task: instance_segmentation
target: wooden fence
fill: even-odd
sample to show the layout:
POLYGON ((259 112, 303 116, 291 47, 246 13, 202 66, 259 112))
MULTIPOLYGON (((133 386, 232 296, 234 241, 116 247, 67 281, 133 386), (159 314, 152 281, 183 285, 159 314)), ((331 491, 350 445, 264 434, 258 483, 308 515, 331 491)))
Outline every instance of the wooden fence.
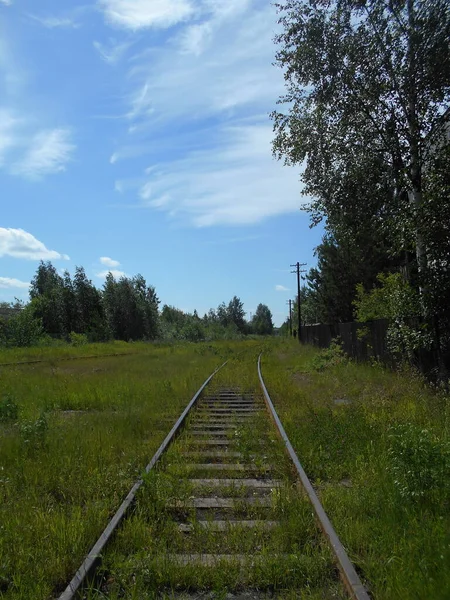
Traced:
MULTIPOLYGON (((387 334, 389 326, 389 319, 382 319, 363 323, 351 322, 347 323, 325 324, 302 326, 301 333, 301 342, 311 344, 324 348, 328 347, 333 339, 338 338, 346 354, 358 361, 366 361, 372 358, 390 367, 396 367, 401 360, 408 360, 424 374, 434 379, 439 378, 441 373, 450 371, 450 356, 435 348, 428 350, 421 350, 409 355, 406 353, 400 357, 393 356, 389 351, 387 343, 387 334)), ((419 325, 419 321, 411 319, 409 325, 419 325)))

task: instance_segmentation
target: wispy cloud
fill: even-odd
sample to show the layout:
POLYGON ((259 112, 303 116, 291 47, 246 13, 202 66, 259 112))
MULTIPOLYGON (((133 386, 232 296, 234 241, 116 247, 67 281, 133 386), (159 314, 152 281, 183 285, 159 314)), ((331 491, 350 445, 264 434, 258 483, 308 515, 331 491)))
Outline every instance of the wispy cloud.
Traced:
POLYGON ((109 270, 105 270, 100 272, 96 274, 97 277, 101 279, 105 279, 109 273, 111 273, 115 279, 120 279, 121 277, 125 277, 127 276, 125 272, 120 270, 110 269, 109 270))
POLYGON ((114 40, 110 40, 109 44, 103 44, 98 41, 94 41, 93 44, 94 48, 98 51, 102 59, 109 64, 113 65, 119 62, 123 57, 132 44, 132 42, 126 41, 121 43, 114 40))
POLYGON ((19 142, 18 133, 18 129, 20 125, 20 121, 9 109, 0 109, 0 166, 5 163, 8 154, 19 142))
POLYGON ((230 1, 228 10, 218 8, 224 3, 210 2, 207 6, 215 8, 201 24, 188 25, 168 44, 150 48, 135 58, 129 76, 136 89, 130 96, 129 118, 134 120, 151 115, 151 122, 187 117, 192 122, 198 122, 215 114, 230 118, 235 110, 252 106, 251 115, 261 109, 265 112, 274 104, 283 87, 283 78, 271 65, 273 58, 273 46, 272 41, 276 16, 272 6, 257 10, 248 10, 250 2, 230 1))
POLYGON ((50 16, 42 17, 37 15, 31 14, 27 14, 30 18, 39 23, 45 27, 50 29, 57 28, 79 28, 79 23, 72 18, 68 17, 54 16, 50 16))
POLYGON ((108 267, 114 268, 120 266, 120 262, 116 260, 114 260, 109 257, 100 257, 100 263, 108 267))
POLYGON ((12 0, 0 0, 0 2, 7 6, 10 6, 12 4, 12 0))
POLYGON ((30 233, 23 230, 24 229, 0 228, 0 257, 7 256, 20 259, 33 260, 51 260, 58 259, 69 260, 68 256, 52 250, 47 249, 45 245, 30 233))
POLYGON ((212 153, 210 149, 192 152, 186 158, 163 165, 157 165, 139 191, 143 206, 167 211, 171 215, 187 220, 196 226, 201 227, 223 224, 228 225, 254 224, 273 216, 297 211, 302 201, 299 194, 298 176, 295 170, 285 168, 272 158, 270 148, 272 129, 270 125, 263 122, 226 128, 222 131, 220 141, 212 153))
POLYGON ((24 157, 14 165, 13 172, 31 179, 38 179, 45 175, 62 172, 66 170, 66 164, 70 161, 76 148, 71 139, 71 132, 67 129, 60 129, 43 130, 37 133, 32 140, 30 145, 24 157))
POLYGON ((172 26, 193 16, 195 12, 193 1, 185 0, 99 0, 98 4, 104 13, 106 20, 116 26, 127 29, 136 30, 154 27, 166 28, 172 26))
POLYGON ((111 164, 145 155, 152 161, 151 170, 142 175, 140 184, 136 186, 136 177, 122 178, 116 188, 121 191, 135 187, 143 206, 164 211, 170 216, 198 226, 254 224, 270 217, 297 211, 305 200, 300 196, 299 175, 296 169, 290 169, 273 160, 271 153, 272 127, 267 114, 283 90, 283 75, 272 67, 273 55, 272 39, 276 25, 276 13, 272 6, 260 5, 249 0, 204 0, 197 2, 200 18, 179 26, 164 45, 152 46, 130 59, 127 85, 133 86, 125 112, 128 122, 124 143, 115 148, 110 160, 111 164))
POLYGON ((278 284, 276 285, 275 286, 275 290, 279 292, 283 292, 290 291, 290 289, 282 285, 278 284))
POLYGON ((14 278, 10 278, 0 277, 0 289, 28 289, 30 286, 30 284, 14 278))

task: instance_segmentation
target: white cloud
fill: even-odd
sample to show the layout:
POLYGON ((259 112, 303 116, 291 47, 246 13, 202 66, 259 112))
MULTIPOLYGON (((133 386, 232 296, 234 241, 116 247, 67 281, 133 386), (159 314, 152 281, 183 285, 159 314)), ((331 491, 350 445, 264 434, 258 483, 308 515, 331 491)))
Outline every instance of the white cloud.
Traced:
POLYGON ((12 0, 0 0, 0 2, 7 6, 10 6, 12 4, 12 0))
POLYGON ((59 259, 70 260, 68 256, 46 248, 44 244, 38 240, 31 234, 21 229, 5 228, 0 228, 0 257, 7 256, 29 260, 48 260, 59 259))
POLYGON ((210 18, 183 28, 179 34, 170 43, 150 48, 133 59, 129 77, 135 88, 129 98, 128 119, 148 120, 152 123, 186 117, 192 122, 217 114, 228 116, 240 108, 251 107, 251 114, 268 111, 274 106, 279 94, 283 92, 283 78, 281 72, 272 66, 274 55, 273 37, 276 24, 276 13, 272 6, 266 6, 257 10, 249 10, 249 2, 233 0, 228 11, 223 8, 224 3, 209 2, 210 18))
POLYGON ((120 270, 109 269, 98 273, 95 275, 99 278, 104 279, 107 277, 108 273, 111 273, 115 279, 119 279, 122 277, 127 277, 126 273, 120 270))
POLYGON ((248 0, 197 0, 198 14, 195 21, 179 25, 173 36, 167 37, 164 44, 152 45, 130 58, 128 76, 124 85, 132 87, 125 110, 128 134, 124 133, 126 140, 115 149, 110 159, 111 163, 146 156, 151 167, 144 172, 116 182, 116 191, 136 189, 142 206, 165 211, 169 217, 187 221, 197 227, 252 224, 277 215, 295 213, 306 200, 300 194, 299 169, 285 167, 271 157, 271 144, 273 137, 272 125, 267 115, 285 89, 281 71, 272 66, 274 55, 273 36, 277 28, 277 15, 273 6, 248 0))
POLYGON ((100 257, 100 263, 108 267, 110 267, 112 268, 120 266, 120 262, 112 259, 109 257, 100 257))
POLYGON ((94 40, 93 44, 94 48, 98 51, 102 59, 109 64, 113 65, 120 61, 120 59, 124 56, 126 52, 131 46, 131 42, 126 42, 120 43, 115 40, 111 40, 109 45, 106 45, 94 40))
POLYGON ((272 158, 270 144, 272 136, 272 126, 265 121, 244 123, 239 126, 227 127, 221 131, 217 146, 213 149, 191 151, 185 158, 167 164, 157 165, 150 173, 150 177, 140 186, 139 193, 144 206, 164 210, 171 214, 187 219, 196 226, 253 224, 273 216, 297 211, 304 200, 300 196, 297 169, 285 167, 272 158))
POLYGON ((38 22, 45 27, 50 29, 57 28, 77 28, 79 27, 78 23, 74 20, 70 18, 66 17, 58 17, 54 16, 40 17, 36 15, 31 14, 27 15, 32 19, 38 22))
POLYGON ((163 28, 170 27, 193 16, 195 12, 193 2, 186 0, 99 0, 98 5, 103 11, 106 19, 113 25, 127 29, 136 30, 153 27, 158 27, 163 28))
POLYGON ((60 129, 45 130, 38 132, 33 138, 24 158, 17 163, 13 168, 14 173, 30 178, 39 178, 45 175, 65 171, 66 165, 72 158, 73 153, 76 148, 71 141, 71 134, 69 130, 58 128, 60 129))
POLYGON ((290 291, 290 289, 282 285, 279 285, 279 284, 275 286, 275 290, 281 292, 290 291))
POLYGON ((24 282, 14 278, 10 278, 0 277, 0 289, 27 289, 30 287, 30 283, 24 282))

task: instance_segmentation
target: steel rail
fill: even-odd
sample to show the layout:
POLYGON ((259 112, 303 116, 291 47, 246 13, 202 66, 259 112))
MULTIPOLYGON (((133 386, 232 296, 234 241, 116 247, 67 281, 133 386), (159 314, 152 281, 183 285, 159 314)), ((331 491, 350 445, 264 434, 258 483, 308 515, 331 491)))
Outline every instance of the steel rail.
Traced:
MULTIPOLYGON (((127 514, 135 499, 137 492, 143 483, 143 479, 139 479, 133 486, 113 517, 96 542, 87 555, 84 561, 67 587, 58 598, 58 600, 75 600, 83 590, 87 582, 93 575, 101 560, 101 553, 119 525, 127 514)), ((226 365, 228 361, 225 361, 222 365, 215 370, 206 380, 199 389, 184 410, 169 433, 164 440, 145 469, 145 473, 149 473, 172 442, 178 433, 191 409, 196 403, 199 397, 216 373, 226 365)))
POLYGON ((330 542, 343 582, 352 600, 370 600, 370 597, 359 577, 327 515, 316 493, 293 448, 278 416, 272 401, 265 385, 261 370, 261 353, 258 359, 258 373, 266 404, 280 436, 284 442, 286 450, 295 466, 297 472, 301 483, 312 505, 321 528, 330 542))

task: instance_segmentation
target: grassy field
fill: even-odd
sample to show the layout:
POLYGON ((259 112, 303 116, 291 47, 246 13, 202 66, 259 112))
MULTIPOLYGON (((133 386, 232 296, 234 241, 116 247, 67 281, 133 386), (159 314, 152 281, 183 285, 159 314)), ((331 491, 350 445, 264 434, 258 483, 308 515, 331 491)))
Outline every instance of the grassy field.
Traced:
MULTIPOLYGON (((37 359, 43 363, 0 367, 0 598, 7 600, 48 600, 64 587, 190 398, 217 365, 243 351, 253 359, 239 361, 241 380, 256 386, 256 357, 261 341, 165 346, 142 344, 90 345, 78 348, 51 348, 0 352, 0 364, 37 359), (81 358, 97 354, 98 358, 81 358), (80 360, 59 360, 74 357, 80 360)), ((275 339, 264 342, 263 373, 274 403, 302 462, 351 557, 376 600, 443 600, 450 597, 450 401, 443 392, 432 392, 413 373, 390 373, 377 366, 354 364, 343 359, 338 352, 299 347, 298 343, 275 339)), ((226 368, 216 383, 227 382, 226 368)), ((123 536, 116 543, 125 544, 123 536)))
MULTIPOLYGON (((212 590, 215 598, 226 598, 228 593, 238 593, 243 590, 258 590, 257 599, 264 593, 275 594, 278 599, 338 600, 346 598, 333 563, 331 551, 313 517, 310 504, 294 483, 293 470, 268 414, 264 411, 257 416, 236 425, 228 435, 228 442, 241 458, 228 458, 224 462, 239 462, 253 467, 249 476, 283 482, 271 490, 268 504, 259 504, 260 497, 253 497, 254 504, 247 505, 248 490, 238 485, 241 475, 225 470, 212 473, 202 472, 203 455, 196 445, 196 436, 190 432, 190 421, 197 422, 196 410, 191 416, 181 437, 174 443, 156 469, 149 474, 138 494, 136 509, 126 522, 107 552, 103 564, 104 576, 102 585, 88 593, 89 600, 143 600, 178 597, 184 591, 199 597, 212 590), (255 520, 260 524, 252 529, 237 524, 218 531, 201 525, 213 518, 213 511, 205 512, 195 510, 190 502, 192 497, 209 495, 234 500, 235 508, 218 518, 255 520), (221 555, 222 559, 211 566, 195 563, 195 557, 186 565, 176 561, 179 556, 221 555), (212 477, 225 481, 222 486, 208 488, 208 478, 198 487, 195 477, 212 477), (245 568, 229 556, 248 558, 245 568), (264 528, 264 518, 279 525, 274 528, 264 528), (179 522, 189 522, 190 532, 180 529, 179 522), (197 452, 196 458, 192 458, 193 450, 197 452)), ((257 349, 246 343, 244 351, 217 374, 208 390, 209 395, 239 385, 242 393, 255 393, 262 403, 256 368, 257 349)))
MULTIPOLYGON (((67 361, 58 361, 54 348, 20 356, 21 360, 34 356, 46 361, 39 364, 0 368, 0 597, 5 599, 45 600, 67 583, 79 565, 83 556, 98 536, 173 424, 182 409, 209 374, 234 351, 229 345, 193 345, 161 347, 142 344, 121 345, 120 350, 134 355, 67 361)), ((71 349, 73 356, 103 352, 108 355, 113 348, 106 345, 71 349)), ((15 353, 3 353, 4 363, 20 357, 15 353)))
POLYGON ((288 434, 341 539, 376 600, 442 600, 450 598, 450 397, 444 393, 432 392, 413 372, 393 373, 376 366, 356 364, 345 360, 338 351, 319 351, 286 342, 264 356, 263 373, 270 393, 288 434))

